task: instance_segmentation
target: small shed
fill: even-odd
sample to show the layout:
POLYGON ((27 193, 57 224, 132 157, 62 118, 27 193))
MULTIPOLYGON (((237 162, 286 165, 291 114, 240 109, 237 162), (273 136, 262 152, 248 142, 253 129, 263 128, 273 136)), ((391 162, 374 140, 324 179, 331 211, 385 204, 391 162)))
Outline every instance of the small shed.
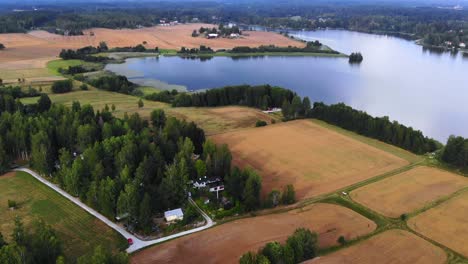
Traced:
POLYGON ((164 213, 165 220, 168 222, 178 221, 179 220, 183 220, 183 212, 181 208, 176 208, 178 209, 171 210, 164 213))
POLYGON ((207 37, 210 39, 218 38, 219 35, 215 33, 210 33, 210 35, 209 33, 207 37))

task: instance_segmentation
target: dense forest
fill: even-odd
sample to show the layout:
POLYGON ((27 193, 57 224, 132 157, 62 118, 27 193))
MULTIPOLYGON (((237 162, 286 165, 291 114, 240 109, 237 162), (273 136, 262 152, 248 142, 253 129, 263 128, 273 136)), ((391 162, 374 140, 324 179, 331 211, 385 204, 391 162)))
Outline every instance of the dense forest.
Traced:
POLYGON ((162 110, 155 110, 151 115, 151 122, 143 120, 136 113, 118 120, 107 107, 97 112, 89 105, 81 106, 78 102, 74 102, 71 108, 60 105, 52 104, 47 95, 42 94, 36 105, 23 105, 16 98, 9 94, 0 94, 0 170, 5 172, 16 159, 27 159, 34 170, 50 178, 68 192, 112 219, 117 215, 128 215, 127 221, 132 228, 146 232, 151 229, 152 216, 166 210, 184 206, 187 201, 188 182, 203 176, 225 178, 227 183, 226 191, 245 205, 245 211, 254 210, 260 206, 261 179, 255 172, 234 169, 231 174, 231 154, 227 146, 217 146, 210 142, 205 142, 204 132, 194 124, 172 118, 167 118, 162 110), (194 158, 195 154, 200 155, 199 159, 194 158))

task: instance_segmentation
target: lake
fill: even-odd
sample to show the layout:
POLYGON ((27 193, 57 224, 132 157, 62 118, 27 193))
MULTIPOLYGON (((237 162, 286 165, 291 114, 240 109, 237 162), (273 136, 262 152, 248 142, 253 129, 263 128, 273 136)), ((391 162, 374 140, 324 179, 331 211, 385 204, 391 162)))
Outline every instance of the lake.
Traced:
POLYGON ((440 53, 426 50, 410 41, 394 37, 375 35, 339 30, 324 30, 322 31, 306 31, 292 32, 291 35, 307 40, 318 40, 334 49, 347 54, 356 51, 362 52, 365 60, 359 65, 349 65, 347 58, 309 57, 264 57, 242 58, 216 57, 207 60, 193 59, 186 59, 178 57, 140 58, 129 59, 123 64, 110 64, 105 68, 119 74, 126 75, 132 82, 158 87, 195 90, 241 84, 269 84, 288 88, 296 92, 301 96, 307 96, 313 101, 322 101, 328 104, 342 102, 375 116, 387 116, 391 119, 420 130, 426 135, 445 142, 449 135, 454 134, 468 137, 468 57, 448 52, 440 53))

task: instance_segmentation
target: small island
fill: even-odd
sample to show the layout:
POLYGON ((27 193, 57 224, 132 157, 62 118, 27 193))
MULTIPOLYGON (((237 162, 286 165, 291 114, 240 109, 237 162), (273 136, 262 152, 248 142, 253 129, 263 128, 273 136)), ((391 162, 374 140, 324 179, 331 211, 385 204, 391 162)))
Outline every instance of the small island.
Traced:
POLYGON ((363 61, 363 57, 361 53, 359 52, 354 53, 353 51, 349 57, 349 63, 361 63, 363 61))

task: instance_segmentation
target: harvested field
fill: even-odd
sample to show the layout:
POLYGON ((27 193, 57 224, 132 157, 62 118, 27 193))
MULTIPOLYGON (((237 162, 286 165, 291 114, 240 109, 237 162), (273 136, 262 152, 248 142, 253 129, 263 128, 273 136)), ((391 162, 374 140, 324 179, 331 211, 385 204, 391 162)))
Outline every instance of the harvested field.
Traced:
POLYGON ((166 110, 168 114, 183 119, 193 121, 201 126, 205 131, 209 135, 222 132, 231 131, 236 129, 254 127, 257 120, 262 120, 268 123, 272 120, 279 121, 278 118, 264 113, 256 109, 246 107, 234 106, 226 106, 228 107, 204 108, 197 108, 193 107, 185 108, 170 108, 166 110))
POLYGON ((62 242, 65 256, 70 262, 74 262, 76 258, 92 251, 96 246, 100 245, 115 251, 126 246, 126 240, 122 236, 82 209, 60 195, 28 174, 23 172, 15 172, 0 176, 0 231, 9 242, 14 225, 14 218, 19 215, 28 229, 35 219, 41 218, 55 229, 62 242), (9 199, 17 202, 18 208, 14 210, 8 209, 6 205, 9 199))
POLYGON ((372 232, 376 227, 375 223, 349 209, 331 204, 314 204, 303 208, 283 213, 243 219, 224 224, 199 233, 177 239, 136 253, 131 259, 131 263, 186 263, 189 258, 191 263, 237 263, 241 255, 248 251, 255 251, 271 240, 284 242, 298 227, 305 227, 319 233, 319 242, 321 247, 326 247, 337 244, 337 238, 343 234, 348 240, 372 232))
POLYGON ((198 30, 201 26, 208 27, 213 27, 213 25, 203 24, 185 24, 176 26, 164 27, 159 26, 155 27, 138 29, 127 29, 115 30, 111 29, 97 28, 86 30, 82 36, 65 36, 52 34, 45 31, 33 31, 26 34, 0 34, 0 43, 4 43, 7 48, 0 52, 0 69, 2 68, 2 64, 11 62, 58 56, 61 49, 69 48, 74 49, 90 45, 97 46, 101 41, 105 41, 109 47, 115 47, 134 46, 146 41, 146 47, 154 49, 156 47, 163 49, 180 49, 182 46, 191 48, 205 45, 217 49, 228 49, 237 46, 256 46, 273 44, 279 46, 305 46, 302 42, 293 40, 276 33, 268 32, 255 32, 245 31, 246 36, 238 39, 218 38, 220 39, 208 39, 201 37, 194 38, 190 36, 194 28, 198 30), (95 36, 90 36, 92 31, 95 36))
POLYGON ((463 193, 413 218, 408 221, 408 226, 415 231, 448 247, 466 257, 468 257, 468 204, 468 192, 463 193))
POLYGON ((235 164, 242 167, 249 166, 257 170, 263 178, 263 190, 265 194, 274 189, 279 189, 288 184, 294 184, 299 199, 308 198, 331 192, 409 164, 407 161, 384 151, 322 126, 309 120, 300 120, 279 124, 216 135, 211 138, 216 142, 228 144, 233 154, 235 164))
POLYGON ((422 166, 410 170, 405 172, 362 187, 354 191, 350 194, 354 200, 384 215, 395 218, 405 213, 410 213, 415 210, 423 207, 438 199, 451 194, 464 187, 468 187, 468 179, 439 169, 422 166))
POLYGON ((434 263, 445 263, 447 257, 443 250, 435 246, 421 238, 409 232, 401 230, 389 230, 351 247, 343 249, 329 255, 305 262, 309 264, 329 264, 336 263, 359 264, 372 264, 376 263, 383 264, 398 263, 425 264, 434 263))

